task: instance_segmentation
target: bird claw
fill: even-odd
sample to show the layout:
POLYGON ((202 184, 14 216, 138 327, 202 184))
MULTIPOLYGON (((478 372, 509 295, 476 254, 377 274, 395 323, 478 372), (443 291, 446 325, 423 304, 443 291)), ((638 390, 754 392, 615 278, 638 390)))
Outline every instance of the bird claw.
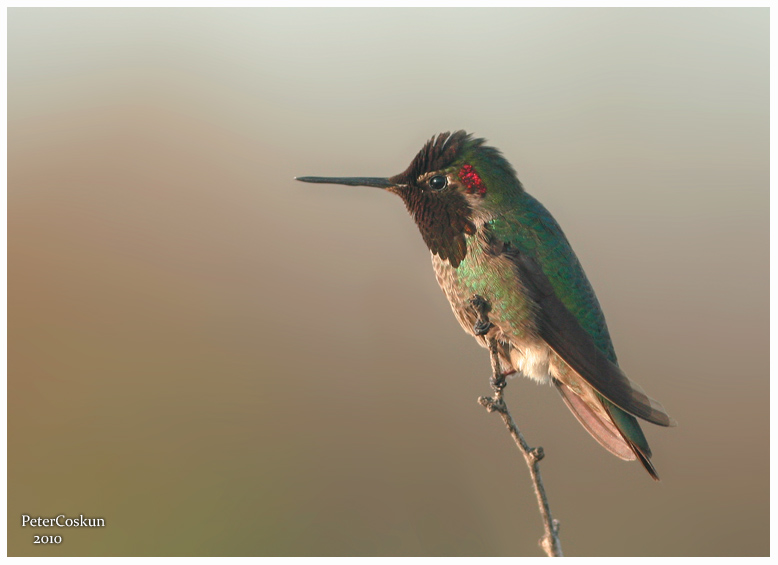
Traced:
POLYGON ((469 300, 470 306, 475 313, 477 317, 476 321, 473 327, 474 334, 477 336, 485 336, 489 331, 493 325, 488 318, 488 313, 490 310, 490 306, 487 300, 479 295, 473 295, 469 300))

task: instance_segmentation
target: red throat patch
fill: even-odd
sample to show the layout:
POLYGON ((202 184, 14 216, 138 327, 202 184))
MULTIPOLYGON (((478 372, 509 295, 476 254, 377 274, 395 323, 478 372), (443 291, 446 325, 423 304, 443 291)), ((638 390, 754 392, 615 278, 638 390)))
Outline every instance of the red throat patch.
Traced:
POLYGON ((487 191, 487 187, 475 170, 471 165, 465 164, 460 170, 458 174, 460 179, 466 187, 466 192, 470 194, 477 193, 480 195, 485 195, 487 191))

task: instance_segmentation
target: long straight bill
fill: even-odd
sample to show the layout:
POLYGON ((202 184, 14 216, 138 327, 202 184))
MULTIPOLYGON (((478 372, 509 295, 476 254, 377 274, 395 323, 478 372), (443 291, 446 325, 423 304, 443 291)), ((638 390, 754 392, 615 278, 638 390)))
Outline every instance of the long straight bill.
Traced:
POLYGON ((366 186, 382 188, 387 188, 395 185, 386 178, 360 177, 322 177, 304 176, 302 177, 295 177, 295 179, 302 182, 313 183, 334 184, 354 186, 366 186))

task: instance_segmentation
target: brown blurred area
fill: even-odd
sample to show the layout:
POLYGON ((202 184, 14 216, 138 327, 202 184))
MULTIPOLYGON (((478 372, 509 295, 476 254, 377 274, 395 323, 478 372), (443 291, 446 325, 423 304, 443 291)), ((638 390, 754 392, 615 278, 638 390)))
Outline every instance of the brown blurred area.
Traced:
POLYGON ((489 355, 459 328, 434 280, 428 252, 400 200, 372 188, 302 185, 294 175, 389 175, 402 171, 426 139, 441 131, 466 128, 501 148, 530 192, 551 210, 575 247, 604 308, 622 367, 680 422, 676 429, 644 425, 663 482, 605 452, 570 416, 556 392, 522 379, 510 380, 506 397, 530 443, 545 447, 543 474, 567 555, 769 555, 769 13, 767 9, 512 9, 508 10, 54 9, 8 8, 8 555, 431 555, 454 556, 538 555, 542 529, 526 468, 499 419, 475 403, 489 388, 489 355), (106 528, 21 528, 21 515, 49 516, 104 517, 106 528), (61 545, 33 545, 33 535, 62 535, 61 545))

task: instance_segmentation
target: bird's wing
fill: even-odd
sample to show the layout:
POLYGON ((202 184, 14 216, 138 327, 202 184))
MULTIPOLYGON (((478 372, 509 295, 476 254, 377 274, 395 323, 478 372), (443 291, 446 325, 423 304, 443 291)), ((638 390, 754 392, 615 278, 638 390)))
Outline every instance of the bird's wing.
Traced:
POLYGON ((669 426, 674 424, 660 403, 649 397, 639 386, 628 379, 618 366, 602 312, 592 289, 577 259, 559 226, 544 207, 527 195, 531 200, 530 214, 516 221, 492 222, 493 237, 506 243, 502 251, 511 258, 523 286, 536 304, 536 318, 539 334, 564 361, 602 396, 627 412, 655 424, 669 426))

